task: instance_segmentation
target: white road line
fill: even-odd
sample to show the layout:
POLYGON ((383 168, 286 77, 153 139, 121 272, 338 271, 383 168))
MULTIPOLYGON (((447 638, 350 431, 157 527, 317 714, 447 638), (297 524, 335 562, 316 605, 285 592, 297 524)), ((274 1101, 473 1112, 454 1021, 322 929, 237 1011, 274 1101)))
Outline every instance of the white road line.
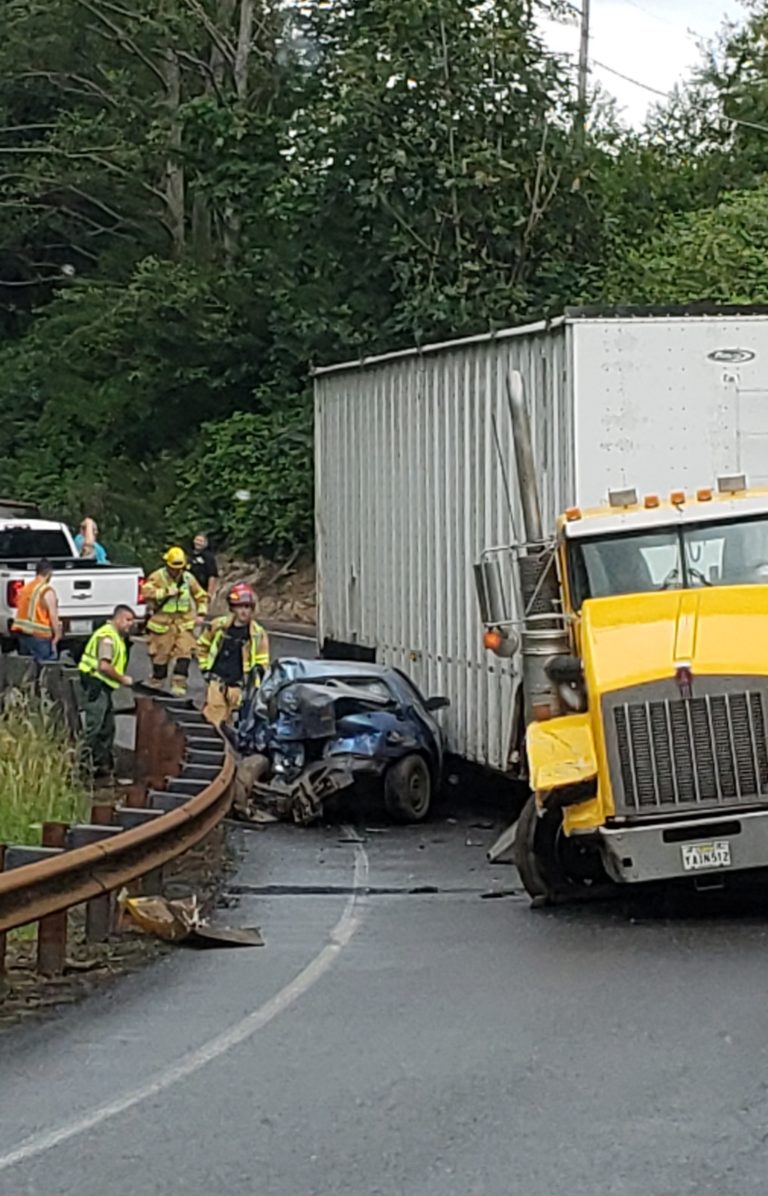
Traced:
POLYGON ((274 996, 239 1022, 185 1055, 142 1085, 54 1129, 30 1136, 14 1149, 0 1155, 0 1171, 4 1171, 66 1142, 119 1115, 179 1083, 250 1038, 304 995, 335 963, 344 947, 348 945, 360 925, 362 914, 358 904, 360 895, 366 887, 369 867, 368 855, 362 845, 355 843, 354 890, 347 902, 343 912, 330 934, 330 941, 298 975, 274 996))

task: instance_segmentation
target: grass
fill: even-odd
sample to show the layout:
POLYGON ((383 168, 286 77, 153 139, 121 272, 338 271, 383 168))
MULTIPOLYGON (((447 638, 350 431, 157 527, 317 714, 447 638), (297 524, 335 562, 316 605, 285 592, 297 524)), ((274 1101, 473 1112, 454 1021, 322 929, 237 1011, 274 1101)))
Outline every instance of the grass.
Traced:
POLYGON ((87 814, 87 794, 79 779, 77 750, 55 718, 49 703, 22 690, 11 690, 5 694, 0 719, 0 843, 35 845, 40 844, 41 824, 45 821, 66 821, 83 820, 87 814))

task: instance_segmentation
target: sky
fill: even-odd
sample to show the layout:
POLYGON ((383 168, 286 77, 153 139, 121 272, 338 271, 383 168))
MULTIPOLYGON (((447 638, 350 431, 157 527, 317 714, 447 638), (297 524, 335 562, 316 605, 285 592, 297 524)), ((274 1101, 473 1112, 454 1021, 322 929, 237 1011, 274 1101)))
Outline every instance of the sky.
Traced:
MULTIPOLYGON (((725 20, 740 22, 745 14, 741 0, 591 0, 591 49, 593 75, 618 101, 624 121, 635 126, 641 125, 649 107, 656 101, 654 96, 606 71, 597 63, 603 63, 622 73, 666 93, 686 77, 699 58, 698 44, 713 38, 725 20)), ((543 27, 547 42, 555 51, 578 54, 579 28, 547 22, 543 27)))

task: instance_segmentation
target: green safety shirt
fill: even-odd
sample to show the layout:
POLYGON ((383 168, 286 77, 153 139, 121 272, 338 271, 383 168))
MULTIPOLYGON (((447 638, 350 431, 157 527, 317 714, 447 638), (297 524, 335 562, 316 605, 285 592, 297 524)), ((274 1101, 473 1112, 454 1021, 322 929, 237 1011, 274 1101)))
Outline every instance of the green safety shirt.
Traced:
POLYGON ((95 677, 113 690, 119 688, 120 683, 102 673, 100 669, 99 645, 103 639, 108 638, 112 643, 114 648, 111 663, 117 673, 124 674, 127 666, 128 656, 128 649, 122 636, 111 622, 107 622, 96 630, 90 638, 83 653, 78 668, 84 675, 95 677))

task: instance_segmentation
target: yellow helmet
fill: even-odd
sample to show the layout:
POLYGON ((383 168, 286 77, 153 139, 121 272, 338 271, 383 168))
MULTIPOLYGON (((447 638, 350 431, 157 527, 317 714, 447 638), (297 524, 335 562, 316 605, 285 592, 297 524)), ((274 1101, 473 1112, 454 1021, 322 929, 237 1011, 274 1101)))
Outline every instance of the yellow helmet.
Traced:
POLYGON ((185 552, 180 546, 172 546, 165 554, 163 558, 166 564, 172 567, 186 567, 188 560, 185 552))

